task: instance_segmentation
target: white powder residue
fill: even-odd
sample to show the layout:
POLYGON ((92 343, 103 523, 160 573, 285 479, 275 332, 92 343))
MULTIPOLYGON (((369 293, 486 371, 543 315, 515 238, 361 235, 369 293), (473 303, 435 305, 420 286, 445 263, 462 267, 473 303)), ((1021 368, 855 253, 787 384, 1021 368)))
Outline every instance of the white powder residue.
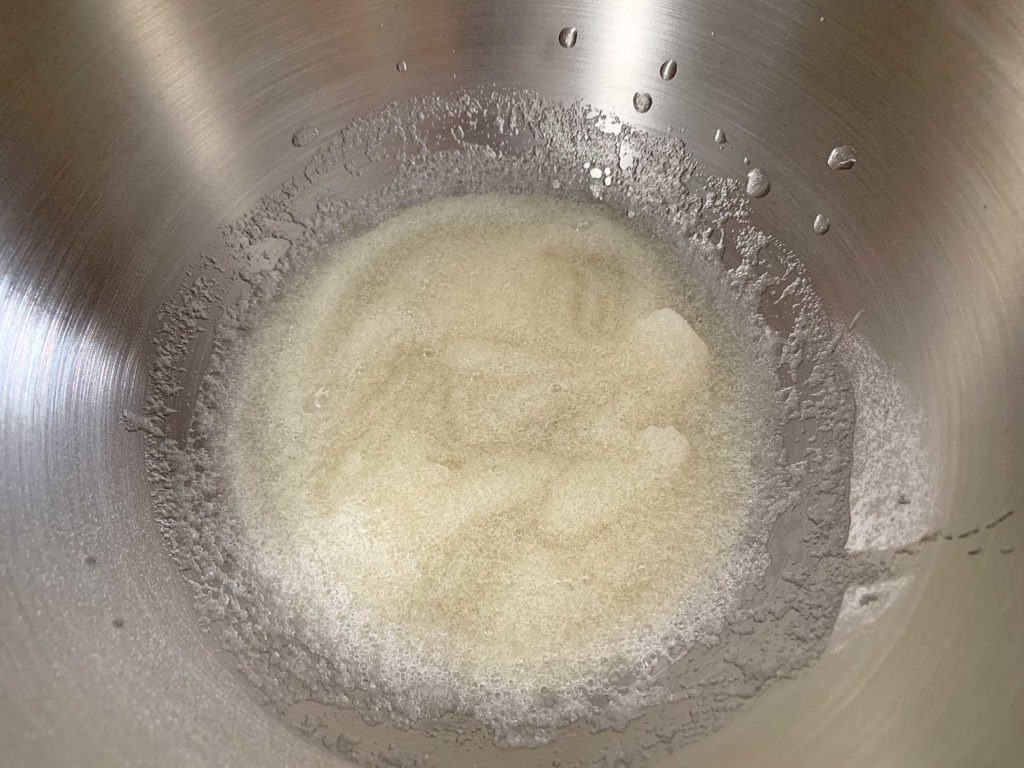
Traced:
POLYGON ((841 650, 862 631, 874 623, 896 603, 897 599, 913 581, 913 575, 905 575, 897 578, 883 581, 868 585, 856 585, 847 590, 829 642, 829 652, 837 652, 841 650))
POLYGON ((915 541, 940 526, 939 511, 936 506, 934 469, 923 440, 924 422, 921 413, 904 385, 897 379, 863 338, 853 335, 844 340, 839 350, 853 381, 857 411, 850 493, 851 523, 847 547, 850 552, 892 549, 915 541))

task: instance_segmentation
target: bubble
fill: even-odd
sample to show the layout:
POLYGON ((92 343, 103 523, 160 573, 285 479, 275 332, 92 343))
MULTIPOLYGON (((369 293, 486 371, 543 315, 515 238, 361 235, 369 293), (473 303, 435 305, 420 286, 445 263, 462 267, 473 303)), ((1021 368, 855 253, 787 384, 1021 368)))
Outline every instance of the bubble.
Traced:
POLYGON ((642 114, 648 112, 651 108, 653 99, 650 94, 646 92, 636 92, 633 97, 633 104, 634 108, 637 112, 642 114))
POLYGON ((568 26, 560 30, 558 37, 559 44, 566 49, 570 49, 576 45, 578 37, 578 31, 576 27, 568 26))
POLYGON ((846 145, 836 147, 832 150, 828 158, 828 165, 833 170, 846 170, 851 169, 856 163, 855 150, 852 146, 846 145))
POLYGON ((754 168, 748 172, 747 178, 746 191, 749 196, 755 198, 762 198, 766 196, 771 189, 771 181, 766 172, 760 168, 754 168))
POLYGON ((303 147, 313 142, 319 137, 320 133, 319 129, 312 127, 304 127, 295 132, 292 136, 291 141, 294 147, 303 147))

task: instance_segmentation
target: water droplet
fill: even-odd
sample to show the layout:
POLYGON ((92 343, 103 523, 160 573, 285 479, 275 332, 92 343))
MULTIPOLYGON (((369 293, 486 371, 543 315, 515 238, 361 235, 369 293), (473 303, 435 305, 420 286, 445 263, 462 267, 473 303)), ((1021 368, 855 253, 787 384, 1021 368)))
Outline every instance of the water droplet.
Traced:
POLYGON ((648 112, 652 105, 652 98, 650 94, 645 92, 635 92, 633 99, 633 105, 636 111, 642 114, 648 112))
POLYGON ((119 629, 123 628, 125 623, 123 618, 115 618, 112 623, 115 628, 119 629))
POLYGON ((725 144, 727 140, 726 134, 723 129, 718 129, 715 134, 715 142, 719 144, 725 144))
POLYGON ((399 73, 403 73, 407 72, 408 68, 407 62, 403 59, 398 61, 396 65, 396 68, 399 73))
POLYGON ((820 16, 818 21, 820 22, 818 23, 823 23, 826 21, 826 17, 824 16, 820 16))
POLYGON ((571 27, 566 27, 561 30, 558 37, 559 43, 562 47, 568 49, 574 47, 577 42, 578 34, 577 28, 569 26, 571 27))
POLYGON ((605 187, 611 186, 612 182, 612 180, 610 176, 605 176, 603 182, 605 187))
POLYGON ((743 164, 746 165, 750 165, 750 158, 745 156, 743 159, 743 164))
POLYGON ((319 130, 314 127, 304 127, 295 132, 291 139, 293 146, 298 147, 306 146, 316 140, 319 136, 319 130))
POLYGON ((598 179, 602 178, 603 174, 602 169, 596 166, 589 169, 589 174, 592 179, 598 179))
POLYGON ((676 76, 678 67, 677 66, 677 62, 673 59, 668 59, 662 63, 659 72, 662 79, 668 81, 672 80, 676 76))
POLYGON ((763 198, 770 192, 771 186, 771 181, 766 172, 760 168, 754 168, 748 172, 746 190, 747 194, 754 198, 763 198))
POLYGON ((856 163, 855 150, 852 146, 846 145, 834 148, 831 152, 828 158, 828 165, 833 170, 846 170, 851 169, 856 163))
POLYGON ((828 218, 821 214, 818 214, 814 220, 813 227, 814 232, 819 235, 825 235, 830 229, 831 224, 828 218))

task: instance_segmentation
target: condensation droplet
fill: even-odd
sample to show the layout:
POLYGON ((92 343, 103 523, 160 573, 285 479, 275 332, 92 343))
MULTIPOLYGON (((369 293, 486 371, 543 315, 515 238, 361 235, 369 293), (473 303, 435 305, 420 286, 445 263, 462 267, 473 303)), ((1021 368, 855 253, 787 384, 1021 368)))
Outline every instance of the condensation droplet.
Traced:
POLYGON ((846 170, 851 169, 856 163, 855 150, 852 146, 846 145, 836 147, 832 150, 828 158, 828 165, 833 170, 846 170))
POLYGON ((828 218, 819 213, 814 220, 813 227, 814 232, 819 235, 825 235, 830 229, 831 224, 828 218))
POLYGON ((558 36, 559 44, 564 48, 568 49, 574 47, 577 42, 578 34, 577 28, 570 26, 562 29, 558 36))
POLYGON ((318 129, 314 127, 304 127, 295 132, 291 138, 291 143, 296 147, 303 147, 313 142, 318 138, 320 133, 318 129))
POLYGON ((727 140, 724 130, 718 129, 715 134, 715 142, 719 144, 725 144, 727 140))
POLYGON ((398 61, 396 65, 397 72, 403 73, 407 72, 408 68, 407 62, 403 59, 398 61))
POLYGON ((650 94, 645 92, 635 92, 633 99, 633 106, 638 113, 645 113, 649 111, 652 105, 652 98, 650 94))
POLYGON ((746 190, 747 194, 754 198, 763 198, 770 192, 771 186, 771 181, 766 172, 760 168, 754 168, 748 172, 746 190))
POLYGON ((662 79, 668 81, 672 80, 676 76, 678 67, 677 66, 677 62, 673 59, 668 59, 662 63, 659 72, 662 79))

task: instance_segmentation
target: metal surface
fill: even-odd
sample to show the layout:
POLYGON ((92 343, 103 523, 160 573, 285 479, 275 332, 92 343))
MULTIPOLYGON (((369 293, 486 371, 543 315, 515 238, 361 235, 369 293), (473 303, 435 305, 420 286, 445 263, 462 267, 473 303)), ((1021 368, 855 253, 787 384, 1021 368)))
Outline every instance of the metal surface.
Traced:
POLYGON ((579 98, 632 115, 633 92, 647 90, 654 100, 641 125, 683 128, 690 148, 720 172, 742 179, 747 154, 772 175, 773 193, 757 206, 758 222, 804 256, 821 295, 839 317, 865 310, 859 328, 896 367, 923 403, 943 462, 941 497, 956 531, 982 526, 979 554, 958 543, 933 548, 935 563, 914 604, 794 682, 779 685, 725 729, 673 758, 678 766, 1009 766, 1019 764, 1024 716, 1024 473, 1024 30, 1024 6, 1017 2, 783 2, 768 0, 566 3, 434 2, 277 2, 100 0, 5 4, 0 13, 0 359, 0 762, 8 766, 213 765, 332 765, 337 760, 275 722, 199 639, 186 589, 164 554, 149 510, 140 437, 118 427, 121 410, 138 407, 144 388, 145 331, 157 307, 221 223, 243 211, 307 155, 289 140, 305 124, 330 130, 386 101, 418 92, 491 82, 534 87, 547 96, 579 98), (859 149, 856 170, 836 174, 825 163, 832 146, 849 143, 859 149), (576 47, 560 48, 557 33, 568 24, 580 29, 576 47), (833 221, 828 237, 815 237, 810 224, 819 211, 833 221), (658 66, 669 57, 679 62, 674 80, 661 80, 658 66), (984 523, 1015 507, 1020 514, 992 531, 984 523), (730 138, 724 151, 713 142, 718 127, 730 138))

